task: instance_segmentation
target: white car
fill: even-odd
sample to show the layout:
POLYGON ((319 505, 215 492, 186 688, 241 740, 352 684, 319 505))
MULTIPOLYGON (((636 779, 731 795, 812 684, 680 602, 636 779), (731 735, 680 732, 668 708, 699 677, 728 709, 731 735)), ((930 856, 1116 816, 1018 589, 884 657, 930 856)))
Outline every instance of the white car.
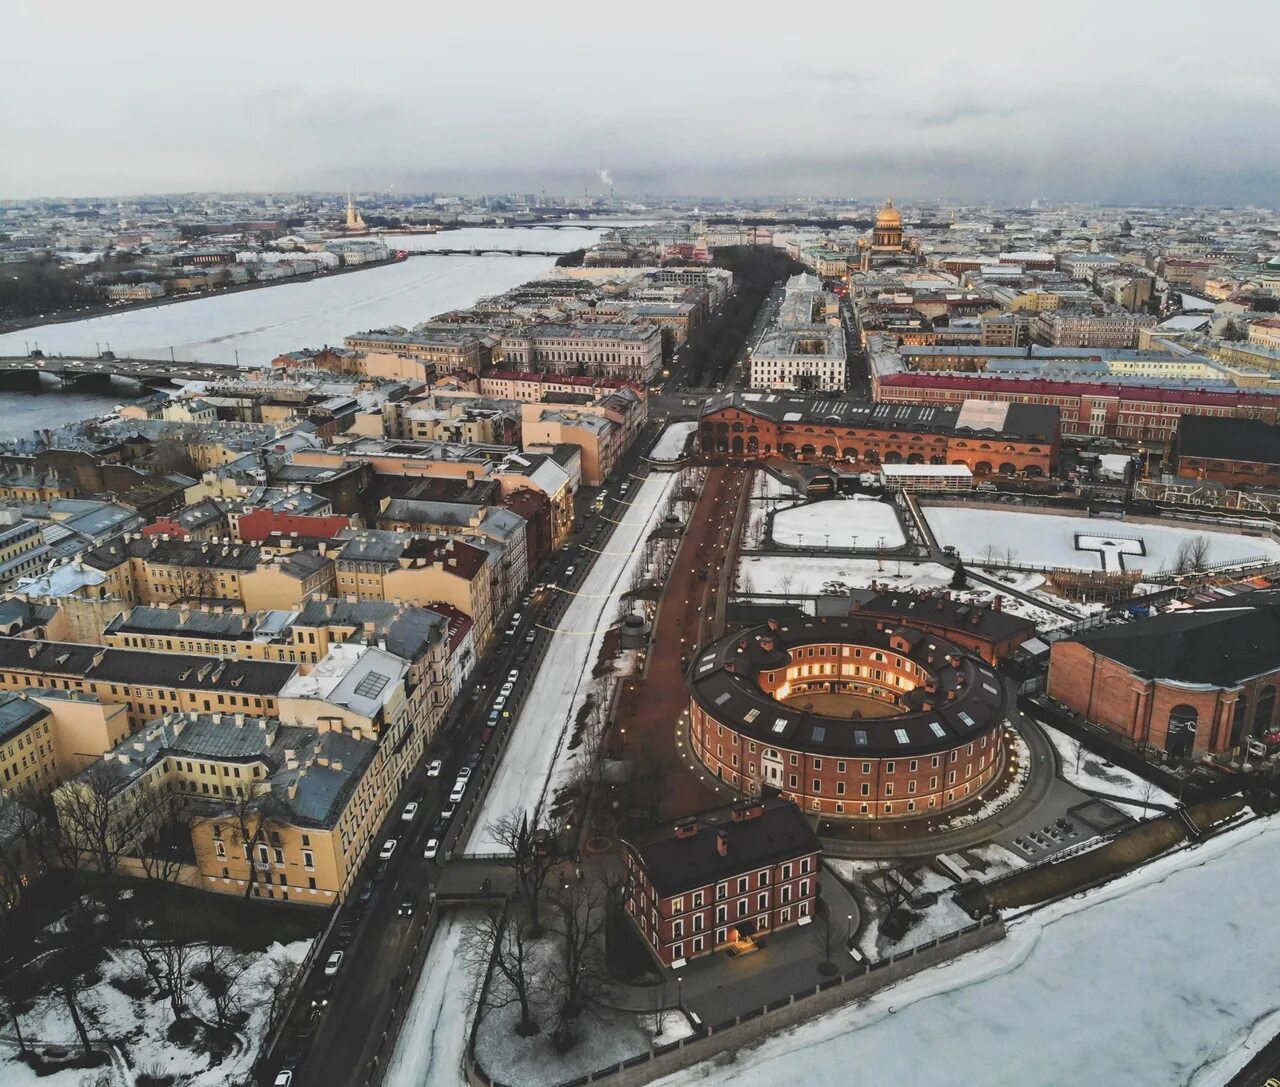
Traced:
POLYGON ((566 570, 564 575, 566 580, 572 579, 575 572, 576 566, 570 565, 566 570))
POLYGON ((514 684, 511 680, 503 684, 500 690, 502 696, 509 697, 514 689, 514 684))
POLYGON ((432 778, 439 777, 442 770, 442 762, 439 758, 430 762, 427 769, 427 777, 432 778))
POLYGON ((379 859, 383 861, 389 860, 395 851, 397 844, 397 839, 392 838, 387 840, 383 845, 379 854, 379 859))
POLYGON ((453 804, 460 802, 465 792, 466 785, 466 781, 458 781, 454 786, 449 795, 449 801, 453 804))
POLYGON ((507 696, 504 694, 500 694, 494 701, 492 705, 494 709, 499 710, 503 708, 507 700, 507 696))
POLYGON ((470 766, 465 766, 460 769, 457 778, 457 782, 464 782, 470 777, 472 770, 470 766))
POLYGON ((437 856, 439 848, 439 839, 432 838, 427 841, 424 851, 424 858, 430 860, 434 860, 437 856))
POLYGON ((336 975, 340 968, 344 953, 341 950, 332 952, 326 962, 323 971, 325 977, 332 977, 336 975))
POLYGON ((411 823, 414 819, 419 809, 419 802, 410 802, 405 807, 401 816, 401 821, 405 823, 411 823))
POLYGON ((508 681, 514 683, 518 678, 520 673, 518 669, 512 669, 508 675, 508 681))
POLYGON ((284 1069, 277 1074, 273 1082, 273 1087, 291 1087, 293 1076, 292 1070, 288 1069, 284 1069))

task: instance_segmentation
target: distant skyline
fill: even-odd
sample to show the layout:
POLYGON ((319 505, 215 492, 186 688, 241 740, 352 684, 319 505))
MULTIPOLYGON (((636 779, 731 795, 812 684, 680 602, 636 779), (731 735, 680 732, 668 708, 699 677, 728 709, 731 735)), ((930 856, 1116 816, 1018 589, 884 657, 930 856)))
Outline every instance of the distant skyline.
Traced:
POLYGON ((1240 2, 1069 2, 1049 8, 999 2, 958 5, 919 0, 908 11, 865 2, 790 11, 752 0, 716 9, 665 0, 627 8, 569 0, 535 9, 502 1, 479 7, 376 2, 357 5, 224 3, 204 16, 146 0, 111 9, 77 0, 56 6, 19 0, 5 13, 7 102, 0 110, 0 198, 202 191, 374 190, 607 194, 606 170, 618 193, 841 196, 874 194, 1008 204, 1040 200, 1138 204, 1276 204, 1280 177, 1275 115, 1280 85, 1276 65, 1249 62, 1252 44, 1280 39, 1280 5, 1240 2))

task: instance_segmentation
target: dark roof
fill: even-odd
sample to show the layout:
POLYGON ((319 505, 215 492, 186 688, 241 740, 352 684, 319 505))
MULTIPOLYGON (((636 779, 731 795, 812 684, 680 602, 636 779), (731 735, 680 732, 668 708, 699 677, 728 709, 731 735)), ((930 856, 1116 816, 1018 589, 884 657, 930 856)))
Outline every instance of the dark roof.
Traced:
POLYGON ((25 692, 5 692, 0 695, 0 745, 10 741, 34 724, 50 715, 48 709, 27 697, 25 692))
MULTIPOLYGON (((870 616, 855 615, 842 618, 812 618, 771 624, 728 637, 701 650, 686 670, 692 696, 710 717, 763 744, 840 757, 909 757, 943 751, 974 739, 1000 726, 1006 718, 1004 682, 981 659, 937 635, 870 616), (834 643, 910 659, 933 678, 937 692, 931 696, 922 686, 904 694, 901 713, 885 717, 833 717, 804 709, 803 698, 780 702, 761 689, 759 673, 786 668, 791 648, 834 643), (897 638, 906 648, 892 647, 897 638)), ((860 658, 869 665, 874 658, 860 658)))
POLYGON ((203 689, 235 692, 242 695, 275 695, 298 668, 295 664, 252 660, 214 659, 207 656, 167 653, 5 637, 0 639, 0 670, 40 672, 86 678, 101 682, 198 690, 203 689))
POLYGON ((1178 455, 1182 456, 1273 465, 1280 465, 1280 427, 1254 419, 1219 417, 1200 415, 1184 415, 1179 422, 1176 442, 1178 455))
POLYGON ((890 617, 906 623, 921 623, 963 630, 994 642, 1002 641, 1021 635, 1028 638, 1035 633, 1036 625, 1032 620, 988 606, 977 605, 951 598, 950 592, 922 593, 900 591, 874 594, 860 604, 855 602, 853 611, 890 617))
POLYGON ((665 824, 634 836, 628 842, 657 893, 663 897, 704 886, 756 868, 819 852, 821 846, 807 819, 793 803, 775 796, 710 810, 695 817, 697 832, 691 836, 678 837, 675 823, 665 824), (734 811, 756 809, 756 816, 738 821, 733 818, 734 811), (717 847, 718 831, 727 837, 727 853, 722 857, 717 847))
POLYGON ((83 562, 102 570, 111 570, 131 557, 158 564, 247 571, 255 568, 261 560, 261 552, 257 547, 236 543, 223 543, 177 539, 166 539, 154 535, 129 539, 117 537, 86 553, 83 562))
POLYGON ((1159 679, 1229 688, 1247 679, 1280 668, 1280 591, 1260 591, 1231 599, 1116 626, 1103 627, 1072 639, 1101 655, 1118 662, 1147 679, 1159 679))

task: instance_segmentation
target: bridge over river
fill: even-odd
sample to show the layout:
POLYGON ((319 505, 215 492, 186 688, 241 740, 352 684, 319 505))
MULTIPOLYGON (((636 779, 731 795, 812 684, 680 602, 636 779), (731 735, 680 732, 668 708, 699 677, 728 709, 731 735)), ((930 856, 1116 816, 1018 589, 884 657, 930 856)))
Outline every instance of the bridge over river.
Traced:
POLYGON ((141 387, 159 387, 180 381, 219 380, 238 372, 234 366, 153 359, 120 358, 109 356, 88 357, 72 356, 16 356, 0 358, 0 385, 36 386, 67 389, 89 386, 106 387, 111 386, 133 391, 141 387))

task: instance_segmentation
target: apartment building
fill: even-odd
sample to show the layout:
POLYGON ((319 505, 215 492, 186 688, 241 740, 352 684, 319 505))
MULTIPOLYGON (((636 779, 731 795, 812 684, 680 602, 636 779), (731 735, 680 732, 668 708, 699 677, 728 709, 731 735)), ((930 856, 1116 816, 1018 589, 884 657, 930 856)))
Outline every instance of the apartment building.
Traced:
POLYGON ((522 408, 521 426, 525 446, 550 445, 573 445, 581 451, 581 481, 588 486, 599 486, 611 472, 625 452, 623 428, 610 418, 589 410, 580 410, 578 406, 555 407, 543 404, 525 404, 522 408))
POLYGON ((624 379, 632 382, 647 383, 657 375, 662 363, 662 330, 655 325, 641 322, 622 324, 588 323, 537 325, 503 335, 499 348, 503 365, 507 368, 548 371, 553 373, 624 379))
POLYGON ((1033 335, 1037 341, 1050 346, 1132 348, 1137 347, 1141 330, 1155 325, 1156 319, 1150 315, 1120 314, 1106 315, 1078 314, 1063 312, 1038 313, 1033 324, 1033 335))
POLYGON ((48 688, 35 688, 0 692, 0 792, 29 796, 50 791, 67 777, 83 770, 97 757, 125 738, 129 732, 128 712, 123 705, 103 702, 91 695, 48 688))

